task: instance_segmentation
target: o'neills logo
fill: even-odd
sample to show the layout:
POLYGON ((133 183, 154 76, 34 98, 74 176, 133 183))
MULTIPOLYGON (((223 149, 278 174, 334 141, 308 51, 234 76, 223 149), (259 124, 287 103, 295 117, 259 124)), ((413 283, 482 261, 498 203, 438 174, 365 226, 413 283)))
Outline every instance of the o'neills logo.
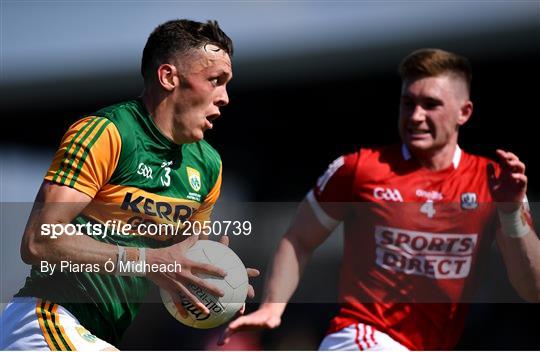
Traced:
POLYGON ((188 300, 183 295, 181 299, 182 304, 187 311, 192 315, 194 319, 198 321, 202 321, 208 319, 211 314, 220 314, 223 312, 224 308, 218 300, 217 298, 207 293, 196 285, 192 284, 188 284, 188 287, 193 294, 209 309, 210 313, 206 314, 202 312, 188 300))
POLYGON ((477 234, 438 234, 406 230, 381 226, 375 226, 376 262, 378 266, 388 270, 403 272, 410 275, 419 275, 437 279, 458 279, 467 277, 470 272, 472 258, 477 242, 477 234))

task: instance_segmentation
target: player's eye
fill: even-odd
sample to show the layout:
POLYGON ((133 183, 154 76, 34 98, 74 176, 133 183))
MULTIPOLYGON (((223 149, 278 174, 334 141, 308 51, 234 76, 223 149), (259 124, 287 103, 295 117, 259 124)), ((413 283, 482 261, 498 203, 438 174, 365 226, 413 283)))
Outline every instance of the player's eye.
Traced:
POLYGON ((436 100, 428 100, 422 104, 424 108, 424 109, 428 110, 432 110, 442 105, 442 104, 440 101, 436 100))
POLYGON ((212 78, 210 81, 213 86, 217 86, 219 82, 219 79, 217 78, 212 78))

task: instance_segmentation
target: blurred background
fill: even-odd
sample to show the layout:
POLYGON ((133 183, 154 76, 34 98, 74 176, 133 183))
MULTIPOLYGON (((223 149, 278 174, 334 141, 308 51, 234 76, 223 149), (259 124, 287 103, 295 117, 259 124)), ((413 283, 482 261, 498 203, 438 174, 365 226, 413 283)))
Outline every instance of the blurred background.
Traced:
MULTIPOLYGON (((216 19, 235 43, 234 78, 229 87, 230 102, 206 138, 221 154, 224 167, 222 196, 215 213, 218 217, 227 204, 265 204, 279 208, 270 218, 273 222, 248 238, 232 238, 231 245, 248 265, 264 269, 280 237, 294 213, 294 203, 301 200, 333 158, 359 147, 399 142, 397 118, 400 81, 396 72, 398 63, 408 52, 423 47, 438 47, 468 56, 473 66, 472 100, 475 104, 473 117, 461 132, 461 148, 493 158, 495 147, 511 150, 526 162, 530 185, 528 195, 531 203, 538 199, 540 169, 534 148, 540 75, 540 3, 536 1, 260 1, 1 1, 0 105, 2 120, 0 195, 2 203, 1 237, 2 265, 0 276, 3 304, 21 286, 28 269, 17 256, 20 237, 36 191, 66 128, 81 116, 113 103, 139 96, 143 88, 139 71, 140 57, 148 35, 156 25, 173 18, 216 19)), ((236 338, 232 349, 316 349, 337 306, 331 302, 335 298, 342 243, 340 228, 315 254, 297 294, 323 292, 319 303, 293 303, 287 310, 280 330, 236 338)), ((490 270, 480 291, 505 290, 514 303, 474 304, 459 349, 540 349, 535 323, 527 322, 527 317, 540 313, 539 305, 521 304, 509 286, 499 255, 494 248, 490 270)), ((179 325, 160 304, 147 303, 123 339, 122 349, 217 349, 212 341, 220 331, 198 331, 179 325)), ((255 283, 260 294, 262 278, 255 283)))

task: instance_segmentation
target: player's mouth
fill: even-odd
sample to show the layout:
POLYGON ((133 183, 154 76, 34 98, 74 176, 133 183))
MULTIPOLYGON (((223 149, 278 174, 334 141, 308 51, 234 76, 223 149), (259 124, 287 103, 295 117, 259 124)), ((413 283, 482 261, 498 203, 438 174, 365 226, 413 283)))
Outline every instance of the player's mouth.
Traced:
POLYGON ((218 113, 216 114, 209 115, 205 117, 206 122, 205 124, 208 129, 212 129, 213 127, 213 121, 219 117, 221 115, 218 113))
POLYGON ((415 139, 418 138, 422 138, 429 137, 431 134, 429 129, 417 128, 408 128, 408 132, 411 137, 415 139))

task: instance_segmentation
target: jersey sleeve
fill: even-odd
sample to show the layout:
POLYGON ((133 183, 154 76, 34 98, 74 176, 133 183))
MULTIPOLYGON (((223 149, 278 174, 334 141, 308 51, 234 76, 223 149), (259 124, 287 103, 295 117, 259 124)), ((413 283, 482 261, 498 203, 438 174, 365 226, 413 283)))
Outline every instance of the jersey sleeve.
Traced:
POLYGON ((96 194, 110 179, 118 163, 121 147, 121 138, 115 125, 108 119, 102 117, 91 116, 82 119, 73 124, 65 134, 57 151, 53 161, 45 177, 46 180, 73 188, 88 195, 93 198, 96 194))
POLYGON ((191 219, 193 221, 197 221, 202 222, 210 220, 213 208, 219 196, 222 182, 222 167, 221 163, 220 163, 218 176, 214 185, 205 198, 201 205, 194 214, 191 219))
POLYGON ((331 163, 324 174, 320 176, 314 188, 310 191, 306 197, 320 223, 328 229, 333 230, 346 215, 349 208, 348 203, 352 201, 352 196, 353 186, 358 158, 358 153, 352 153, 338 158, 331 163))

